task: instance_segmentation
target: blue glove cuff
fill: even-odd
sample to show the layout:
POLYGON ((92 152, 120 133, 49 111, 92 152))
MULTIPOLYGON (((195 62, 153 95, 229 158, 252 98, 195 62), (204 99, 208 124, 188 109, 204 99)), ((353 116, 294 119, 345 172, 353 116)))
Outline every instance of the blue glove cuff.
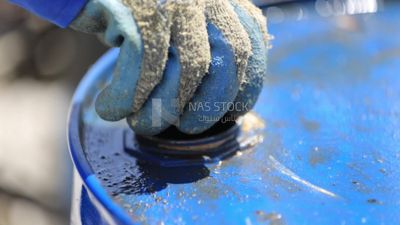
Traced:
POLYGON ((63 28, 67 27, 75 18, 86 4, 88 0, 9 0, 10 2, 20 6, 24 8, 34 14, 55 24, 63 28))

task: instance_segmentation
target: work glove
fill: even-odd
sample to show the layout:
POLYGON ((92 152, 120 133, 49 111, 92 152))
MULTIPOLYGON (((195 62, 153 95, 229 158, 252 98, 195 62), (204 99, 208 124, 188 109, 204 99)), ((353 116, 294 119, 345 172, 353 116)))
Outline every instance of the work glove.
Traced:
POLYGON ((224 116, 233 119, 245 113, 253 107, 261 90, 266 70, 266 58, 269 38, 266 27, 266 21, 261 12, 248 0, 91 0, 71 26, 80 31, 99 34, 104 41, 111 46, 121 47, 111 83, 99 94, 95 104, 97 113, 105 120, 116 121, 126 118, 130 126, 136 133, 144 135, 156 135, 174 124, 183 133, 194 134, 200 133, 211 127, 224 116))

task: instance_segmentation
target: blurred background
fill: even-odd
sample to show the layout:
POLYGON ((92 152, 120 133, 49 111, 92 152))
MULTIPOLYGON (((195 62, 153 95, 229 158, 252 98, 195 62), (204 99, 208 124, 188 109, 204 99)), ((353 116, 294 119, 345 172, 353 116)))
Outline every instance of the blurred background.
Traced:
POLYGON ((60 225, 69 223, 69 211, 71 179, 71 168, 66 139, 66 121, 70 99, 76 85, 90 66, 107 49, 96 37, 75 32, 68 29, 61 29, 30 14, 22 9, 10 4, 5 0, 0 0, 0 225, 22 225, 26 224, 45 225, 60 225))

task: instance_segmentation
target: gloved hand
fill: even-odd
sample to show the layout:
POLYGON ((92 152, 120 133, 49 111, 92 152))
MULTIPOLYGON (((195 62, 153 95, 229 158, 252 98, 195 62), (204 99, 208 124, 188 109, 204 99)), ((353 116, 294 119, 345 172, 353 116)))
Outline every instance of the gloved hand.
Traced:
POLYGON ((191 134, 200 133, 209 128, 227 113, 233 116, 242 115, 252 108, 262 87, 263 78, 266 73, 266 57, 268 45, 268 37, 265 20, 260 11, 247 0, 123 0, 90 0, 81 14, 71 25, 75 29, 91 33, 99 33, 104 41, 110 45, 120 47, 120 53, 111 83, 100 93, 96 102, 96 111, 105 120, 116 121, 126 117, 131 128, 137 133, 145 135, 155 135, 174 124, 183 132, 191 134))

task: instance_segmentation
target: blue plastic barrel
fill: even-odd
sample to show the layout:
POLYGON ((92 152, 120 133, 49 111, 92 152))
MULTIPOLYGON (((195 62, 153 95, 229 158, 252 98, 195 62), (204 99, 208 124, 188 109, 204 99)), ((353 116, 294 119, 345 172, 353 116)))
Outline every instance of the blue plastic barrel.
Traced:
POLYGON ((400 118, 400 18, 398 3, 386 4, 384 10, 374 13, 345 16, 339 11, 317 11, 313 4, 293 5, 289 9, 282 6, 276 6, 269 11, 275 15, 269 26, 270 33, 275 36, 269 58, 269 73, 262 93, 254 110, 238 121, 237 125, 230 125, 207 137, 199 137, 198 141, 181 139, 176 142, 171 141, 177 135, 172 131, 168 137, 136 137, 123 121, 116 123, 102 121, 95 113, 93 103, 97 94, 110 79, 118 51, 113 48, 93 66, 82 81, 75 93, 69 119, 69 147, 75 167, 74 190, 71 219, 74 224, 354 224, 398 224, 400 220, 400 118), (199 155, 160 154, 165 146, 185 150, 199 144, 210 143, 214 145, 216 140, 224 140, 223 145, 199 155), (286 16, 294 9, 301 9, 302 16, 286 16))

